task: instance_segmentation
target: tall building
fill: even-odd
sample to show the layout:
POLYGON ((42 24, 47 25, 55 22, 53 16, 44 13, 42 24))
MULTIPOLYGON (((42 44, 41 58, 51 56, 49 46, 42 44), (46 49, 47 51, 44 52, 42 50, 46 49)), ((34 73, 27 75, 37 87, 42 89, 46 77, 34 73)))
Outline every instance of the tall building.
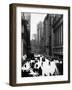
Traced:
POLYGON ((38 44, 37 43, 37 34, 33 34, 33 37, 31 41, 31 50, 33 53, 37 53, 38 44))
POLYGON ((59 58, 63 58, 63 15, 59 15, 61 14, 57 15, 59 14, 55 15, 53 22, 53 29, 54 41, 53 50, 53 54, 54 56, 58 56, 59 58))
POLYGON ((51 56, 51 32, 52 28, 51 23, 51 15, 49 14, 47 14, 44 20, 44 24, 43 22, 44 26, 43 36, 44 34, 43 39, 44 37, 44 50, 45 54, 49 56, 50 54, 51 56))
POLYGON ((39 52, 40 54, 42 49, 42 45, 43 41, 42 43, 43 33, 43 23, 40 21, 37 25, 37 43, 39 48, 39 52))
POLYGON ((43 23, 40 21, 37 26, 37 38, 38 44, 40 44, 41 38, 43 35, 43 23))
POLYGON ((44 51, 47 56, 56 56, 60 58, 63 58, 63 15, 59 14, 47 14, 44 20, 43 25, 44 23, 43 36, 43 43, 44 41, 43 47, 44 51))
POLYGON ((30 39, 30 13, 26 13, 22 12, 21 15, 21 37, 22 35, 21 39, 22 37, 21 42, 21 49, 22 57, 25 53, 26 54, 28 55, 31 50, 30 39))

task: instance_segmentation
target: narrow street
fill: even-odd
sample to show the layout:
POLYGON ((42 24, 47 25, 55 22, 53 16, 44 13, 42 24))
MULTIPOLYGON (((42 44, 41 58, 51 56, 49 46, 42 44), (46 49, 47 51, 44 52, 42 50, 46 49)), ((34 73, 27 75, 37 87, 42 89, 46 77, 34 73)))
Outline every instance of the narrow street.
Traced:
POLYGON ((48 76, 63 75, 63 15, 61 14, 51 14, 47 13, 43 14, 37 13, 25 13, 23 12, 21 17, 22 21, 22 28, 21 37, 22 35, 21 40, 21 76, 24 77, 41 76, 48 76), (38 19, 35 19, 36 18, 38 19))
POLYGON ((22 72, 23 74, 22 75, 23 75, 23 77, 29 77, 29 76, 55 76, 55 75, 61 75, 63 73, 61 71, 63 67, 63 64, 62 61, 57 60, 55 58, 51 58, 51 57, 48 58, 39 54, 39 55, 34 55, 34 57, 27 59, 26 55, 25 56, 23 56, 23 65, 22 65, 22 72), (59 67, 61 67, 59 68, 59 67), (61 70, 60 69, 61 68, 61 70))

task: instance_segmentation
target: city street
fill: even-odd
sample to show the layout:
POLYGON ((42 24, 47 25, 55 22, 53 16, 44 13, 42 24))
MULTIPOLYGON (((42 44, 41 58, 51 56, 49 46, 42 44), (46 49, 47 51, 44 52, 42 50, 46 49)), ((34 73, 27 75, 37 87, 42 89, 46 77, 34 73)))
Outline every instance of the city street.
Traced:
POLYGON ((22 35, 21 40, 21 75, 22 77, 39 76, 50 76, 63 75, 63 15, 61 14, 50 14, 44 13, 46 14, 28 13, 22 13, 21 20, 22 18, 22 30, 21 37, 22 35), (36 18, 38 19, 35 19, 36 18))
POLYGON ((22 61, 23 65, 22 65, 22 77, 30 77, 30 76, 55 76, 55 75, 61 75, 62 74, 60 70, 60 68, 61 68, 62 71, 62 65, 63 65, 62 61, 57 60, 55 58, 48 58, 41 55, 39 54, 39 55, 34 55, 34 57, 32 57, 33 59, 27 59, 26 55, 25 56, 23 56, 23 62, 22 61), (61 67, 59 68, 59 67, 61 67))

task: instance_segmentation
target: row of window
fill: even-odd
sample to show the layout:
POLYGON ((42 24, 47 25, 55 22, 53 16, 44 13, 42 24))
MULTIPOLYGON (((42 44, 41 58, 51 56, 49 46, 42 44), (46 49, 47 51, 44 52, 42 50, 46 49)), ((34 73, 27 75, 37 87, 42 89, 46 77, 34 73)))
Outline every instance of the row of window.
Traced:
POLYGON ((54 46, 62 46, 63 44, 63 22, 62 24, 58 26, 59 27, 55 29, 57 30, 54 31, 54 46))

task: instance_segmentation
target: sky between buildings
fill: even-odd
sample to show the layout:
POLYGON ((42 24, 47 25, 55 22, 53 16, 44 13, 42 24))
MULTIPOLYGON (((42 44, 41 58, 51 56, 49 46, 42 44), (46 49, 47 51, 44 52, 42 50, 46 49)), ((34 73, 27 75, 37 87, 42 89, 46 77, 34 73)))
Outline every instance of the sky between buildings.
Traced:
POLYGON ((43 23, 45 16, 48 14, 31 14, 31 22, 30 29, 31 27, 30 36, 30 40, 34 39, 33 38, 33 34, 36 34, 37 32, 37 25, 41 20, 43 23))

